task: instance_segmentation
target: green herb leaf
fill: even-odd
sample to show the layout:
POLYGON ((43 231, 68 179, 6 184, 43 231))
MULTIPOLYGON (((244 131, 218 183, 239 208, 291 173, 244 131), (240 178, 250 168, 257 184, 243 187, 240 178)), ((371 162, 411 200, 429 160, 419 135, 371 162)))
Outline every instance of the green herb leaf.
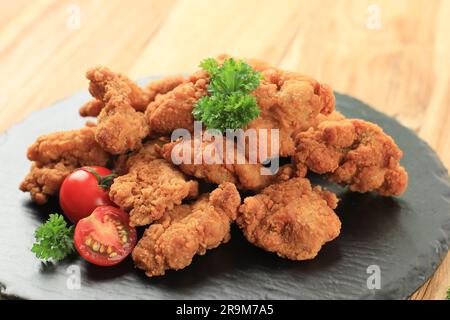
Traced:
POLYGON ((207 90, 212 94, 231 94, 236 92, 240 92, 243 94, 247 94, 254 90, 258 87, 261 76, 260 72, 255 72, 251 67, 243 61, 236 61, 232 58, 231 58, 224 61, 220 67, 215 59, 207 59, 203 61, 201 65, 211 76, 210 83, 207 90))
POLYGON ((210 76, 212 76, 216 74, 219 68, 219 65, 217 61, 213 58, 206 58, 200 63, 200 67, 210 74, 210 76))
POLYGON ((49 218, 46 223, 42 224, 35 232, 35 242, 31 250, 36 256, 38 258, 45 261, 52 260, 58 261, 63 259, 68 255, 74 251, 73 238, 74 230, 74 226, 68 226, 62 215, 56 214, 50 214, 49 218))
POLYGON ((195 119, 201 121, 210 129, 217 129, 223 132, 227 129, 237 129, 243 127, 258 116, 260 111, 257 105, 256 98, 249 93, 256 89, 259 85, 262 75, 254 70, 242 60, 236 61, 232 58, 225 60, 221 66, 215 59, 207 58, 201 62, 200 66, 210 74, 210 82, 208 86, 209 96, 204 97, 199 100, 193 110, 193 115, 195 119))
POLYGON ((450 300, 450 287, 447 291, 447 300, 450 300))
POLYGON ((205 123, 208 128, 213 129, 217 129, 223 132, 227 129, 237 129, 242 127, 257 117, 258 117, 260 110, 257 105, 255 97, 250 95, 243 95, 239 93, 235 93, 228 95, 218 94, 200 99, 194 109, 193 113, 195 118, 205 123))

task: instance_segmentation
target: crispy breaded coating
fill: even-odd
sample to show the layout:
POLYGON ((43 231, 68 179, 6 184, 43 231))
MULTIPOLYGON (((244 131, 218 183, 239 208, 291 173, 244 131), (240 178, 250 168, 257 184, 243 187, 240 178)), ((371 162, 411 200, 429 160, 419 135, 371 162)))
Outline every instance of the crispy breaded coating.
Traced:
POLYGON ((139 149, 134 151, 127 154, 120 155, 116 160, 114 164, 114 170, 118 175, 122 175, 127 174, 132 167, 140 163, 148 163, 156 159, 162 158, 159 151, 158 146, 162 145, 165 142, 162 140, 156 139, 148 141, 139 149))
POLYGON ((320 174, 329 174, 329 180, 342 184, 348 185, 351 191, 364 192, 374 191, 385 196, 402 194, 406 189, 408 181, 407 171, 400 164, 400 160, 403 154, 392 138, 388 135, 377 125, 366 121, 355 119, 345 119, 338 121, 327 121, 320 123, 316 129, 312 128, 305 132, 299 133, 296 138, 297 150, 294 158, 296 163, 298 176, 306 176, 307 169, 320 174))
POLYGON ((87 127, 81 129, 54 133, 39 137, 34 144, 29 147, 27 154, 28 158, 33 162, 29 173, 21 184, 20 189, 25 192, 30 192, 33 200, 39 204, 43 204, 47 201, 49 196, 56 195, 65 177, 77 168, 88 165, 93 165, 106 166, 110 160, 110 156, 99 146, 95 140, 95 127, 87 127))
MULTIPOLYGON (((266 63, 253 59, 243 59, 256 70, 261 71, 264 77, 259 86, 253 93, 257 99, 258 104, 261 110, 260 116, 249 124, 246 128, 263 129, 280 129, 280 148, 279 152, 281 156, 291 156, 295 151, 295 145, 293 139, 294 133, 308 129, 316 117, 321 114, 326 115, 335 110, 335 99, 332 90, 327 86, 319 83, 311 78, 295 73, 273 68, 266 63)), ((193 121, 192 110, 198 100, 207 94, 207 88, 209 80, 208 74, 203 71, 198 71, 189 77, 186 81, 165 94, 157 97, 148 107, 146 113, 147 119, 153 135, 164 134, 170 134, 174 129, 183 128, 193 131, 193 121)), ((220 62, 231 56, 221 55, 216 58, 220 62)), ((270 142, 270 133, 268 139, 270 142)))
POLYGON ((184 198, 189 197, 196 197, 198 194, 198 181, 188 180, 185 175, 164 159, 158 159, 148 162, 138 162, 132 166, 127 174, 117 177, 114 181, 110 189, 110 196, 111 200, 124 210, 129 211, 130 215, 130 226, 140 226, 147 225, 160 218, 166 210, 171 210, 175 205, 179 205, 184 198))
POLYGON ((180 140, 165 144, 160 148, 161 155, 168 161, 177 165, 180 170, 187 174, 200 179, 204 179, 210 182, 218 184, 225 182, 229 182, 237 185, 239 189, 250 190, 259 190, 265 187, 277 179, 286 179, 286 176, 290 177, 292 173, 289 166, 281 168, 278 172, 274 172, 268 175, 262 174, 263 165, 257 162, 253 163, 249 162, 245 155, 241 155, 245 163, 238 163, 238 151, 235 146, 234 158, 230 159, 232 153, 226 152, 226 140, 223 141, 223 148, 218 148, 218 145, 212 142, 206 142, 198 143, 199 139, 195 138, 187 141, 180 140), (183 159, 185 150, 190 153, 190 163, 185 163, 189 156, 183 159), (213 162, 216 159, 221 160, 222 163, 213 162), (227 165, 226 161, 228 156, 229 160, 227 165))
POLYGON ((19 189, 25 192, 30 192, 32 199, 38 204, 45 204, 48 200, 49 196, 57 195, 63 181, 71 172, 78 167, 69 164, 67 165, 61 162, 60 162, 43 165, 39 167, 33 162, 30 171, 21 183, 19 189))
MULTIPOLYGON (((327 121, 340 121, 345 119, 345 116, 336 110, 329 114, 319 114, 316 118, 312 120, 308 127, 308 129, 311 128, 316 128, 318 127, 320 123, 327 121)), ((294 141, 295 139, 295 134, 294 136, 294 141)))
MULTIPOLYGON (((272 68, 273 69, 265 69, 262 73, 264 78, 257 89, 252 93, 256 98, 261 111, 259 117, 254 120, 247 125, 246 129, 279 129, 279 152, 280 156, 290 156, 294 154, 295 150, 295 145, 293 138, 296 132, 307 130, 318 115, 327 115, 334 111, 335 105, 335 98, 331 89, 326 85, 321 84, 311 78, 295 73, 272 68)), ((270 143, 270 134, 267 141, 268 146, 270 143)))
POLYGON ((98 116, 105 105, 104 104, 101 100, 93 99, 83 104, 79 111, 80 116, 85 117, 96 117, 98 116))
POLYGON ((207 164, 206 155, 202 158, 204 150, 210 145, 214 149, 214 153, 219 158, 223 156, 223 154, 218 148, 214 148, 214 144, 205 142, 201 145, 196 143, 197 139, 183 141, 181 140, 168 143, 162 146, 160 152, 163 157, 168 161, 177 165, 180 170, 189 175, 202 179, 206 179, 207 181, 219 184, 223 182, 229 182, 234 184, 238 184, 238 180, 234 173, 233 167, 232 165, 218 164, 213 163, 207 164), (179 164, 174 161, 173 155, 180 156, 180 160, 184 155, 184 148, 190 153, 190 157, 186 154, 186 160, 190 159, 190 164, 183 161, 179 164), (198 160, 198 164, 194 163, 198 160))
POLYGON ((207 94, 208 74, 203 71, 198 71, 190 76, 187 80, 165 94, 157 95, 154 101, 149 104, 146 113, 146 117, 151 130, 151 135, 170 135, 174 129, 184 128, 189 130, 193 130, 193 124, 194 120, 192 114, 193 107, 199 99, 207 94))
MULTIPOLYGON (((98 78, 93 80, 88 77, 91 81, 89 87, 90 92, 95 99, 89 101, 82 106, 79 111, 80 115, 84 117, 90 116, 95 117, 99 115, 101 111, 105 106, 106 102, 105 101, 106 88, 108 85, 107 81, 110 81, 106 78, 98 78)), ((114 75, 129 89, 127 94, 131 105, 136 111, 144 112, 150 102, 154 97, 154 93, 144 88, 139 87, 135 82, 131 80, 126 76, 120 73, 114 75)), ((109 72, 111 72, 104 67, 97 67, 97 69, 105 69, 109 72)))
POLYGON ((323 190, 319 187, 312 188, 309 180, 302 178, 294 178, 287 181, 272 185, 266 188, 258 195, 246 198, 240 207, 237 219, 238 224, 248 241, 269 252, 275 252, 278 256, 294 260, 306 260, 314 258, 324 244, 336 238, 340 232, 341 222, 333 210, 337 205, 338 200, 334 194, 323 190))
MULTIPOLYGON (((137 111, 145 112, 149 103, 155 100, 158 95, 164 94, 172 90, 180 84, 187 80, 182 76, 171 76, 158 80, 152 81, 147 84, 145 88, 141 88, 135 83, 122 74, 117 75, 128 84, 131 90, 130 101, 131 106, 137 111)), ((93 100, 86 102, 79 110, 80 115, 84 117, 97 117, 105 105, 102 100, 94 99, 93 100)), ((102 88, 93 86, 92 91, 97 95, 102 96, 102 91, 97 90, 102 88)))
POLYGON ((137 111, 145 112, 152 95, 145 89, 140 87, 126 76, 120 73, 116 74, 107 68, 99 65, 99 67, 93 68, 87 71, 86 76, 90 81, 89 90, 93 97, 105 103, 109 100, 108 95, 114 94, 116 93, 112 91, 119 82, 122 87, 126 88, 126 92, 125 92, 131 106, 137 111))
MULTIPOLYGON (((204 70, 199 70, 191 75, 185 80, 181 76, 160 80, 161 83, 156 82, 147 86, 150 92, 157 90, 154 101, 149 104, 146 113, 147 120, 151 129, 151 135, 166 135, 171 134, 173 130, 180 128, 188 129, 192 131, 194 119, 192 115, 193 108, 198 100, 207 94, 207 88, 209 81, 209 76, 204 70)), ((246 59, 247 62, 258 71, 268 69, 270 66, 264 62, 254 59, 246 59)), ((228 55, 221 55, 216 58, 220 62, 229 57, 228 55)))
POLYGON ((336 194, 312 185, 306 177, 308 170, 323 175, 331 181, 347 186, 350 191, 373 192, 386 196, 402 194, 407 189, 408 173, 399 163, 403 153, 391 138, 377 125, 359 119, 347 119, 335 109, 335 95, 330 87, 302 74, 286 71, 256 59, 243 59, 256 73, 239 64, 217 68, 232 56, 222 54, 215 58, 217 63, 208 59, 199 65, 212 73, 201 69, 188 76, 171 76, 150 82, 142 87, 125 76, 100 65, 85 72, 92 98, 79 109, 80 116, 97 117, 94 122, 88 121, 83 129, 55 133, 40 137, 28 149, 27 156, 32 162, 30 171, 20 185, 20 190, 30 193, 33 200, 39 204, 45 204, 50 196, 57 195, 65 178, 76 169, 85 166, 103 166, 114 171, 114 180, 108 191, 111 201, 129 214, 129 224, 133 227, 146 226, 145 232, 132 251, 131 256, 137 268, 144 270, 148 277, 165 275, 166 270, 180 270, 190 265, 196 255, 201 255, 230 240, 230 227, 235 221, 248 241, 258 247, 284 258, 301 261, 315 258, 324 245, 338 237, 341 229, 341 222, 335 211, 339 201, 336 194), (206 125, 194 121, 193 111, 198 101, 210 95, 199 112, 208 123, 215 123, 223 131, 210 131, 206 125), (255 98, 259 110, 254 109, 240 113, 241 108, 254 108, 255 98), (219 185, 213 192, 200 194, 204 190, 210 190, 219 185), (226 113, 219 113, 221 101, 226 113), (239 189, 246 197, 242 204, 239 189), (225 129, 239 125, 237 130, 225 129), (208 87, 212 79, 215 87, 208 87), (231 119, 222 119, 229 114, 231 119))
POLYGON ((222 184, 209 195, 205 195, 194 203, 174 207, 174 209, 166 212, 162 218, 147 229, 131 254, 137 267, 146 271, 146 275, 150 277, 164 275, 167 269, 180 270, 190 265, 195 254, 204 255, 208 249, 216 248, 222 243, 228 242, 230 238, 230 224, 236 217, 236 213, 241 201, 240 196, 233 184, 229 183, 222 184))
POLYGON ((61 162, 78 165, 91 165, 96 162, 99 165, 106 165, 110 157, 98 144, 95 140, 95 127, 86 127, 77 130, 63 131, 53 133, 39 137, 28 149, 27 154, 28 159, 35 162, 40 165, 61 162))
POLYGON ((187 80, 184 76, 180 75, 176 75, 178 76, 170 76, 157 80, 152 81, 147 84, 146 87, 151 97, 150 102, 155 100, 155 98, 159 95, 164 94, 172 90, 181 84, 186 82, 187 80))
POLYGON ((97 142, 107 151, 112 154, 120 154, 140 148, 143 139, 148 135, 149 129, 145 121, 143 114, 135 111, 131 109, 119 102, 115 107, 114 104, 109 104, 103 109, 98 118, 97 132, 96 137, 97 142))
POLYGON ((140 89, 128 79, 114 73, 105 67, 97 67, 87 71, 86 76, 90 81, 90 86, 89 90, 94 97, 102 101, 105 105, 98 117, 98 123, 96 133, 96 140, 107 152, 114 154, 121 154, 131 150, 137 149, 141 146, 141 142, 150 132, 143 113, 136 111, 137 106, 143 106, 149 100, 148 93, 143 96, 140 89))

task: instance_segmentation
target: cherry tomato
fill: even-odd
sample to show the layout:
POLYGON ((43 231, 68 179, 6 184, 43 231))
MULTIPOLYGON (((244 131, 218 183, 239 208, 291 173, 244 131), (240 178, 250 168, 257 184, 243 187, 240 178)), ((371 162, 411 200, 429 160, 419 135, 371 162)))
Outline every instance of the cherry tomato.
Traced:
POLYGON ((136 244, 137 238, 136 229, 129 225, 129 215, 117 207, 107 206, 99 206, 90 216, 79 221, 75 228, 74 240, 75 248, 83 258, 92 263, 99 266, 111 266, 119 263, 128 256, 136 244))
POLYGON ((65 178, 60 189, 60 205, 66 216, 72 223, 76 224, 79 220, 89 216, 98 206, 107 205, 114 205, 109 197, 109 187, 112 182, 114 176, 110 170, 99 166, 93 166, 77 169, 65 178))

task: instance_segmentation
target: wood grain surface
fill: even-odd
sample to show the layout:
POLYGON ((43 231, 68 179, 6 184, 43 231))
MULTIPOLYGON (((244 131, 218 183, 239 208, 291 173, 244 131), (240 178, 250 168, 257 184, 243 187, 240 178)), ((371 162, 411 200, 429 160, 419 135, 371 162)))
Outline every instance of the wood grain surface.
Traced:
MULTIPOLYGON (((446 166, 450 167, 450 40, 450 1, 444 0, 360 0, 354 1, 316 0, 307 1, 221 0, 156 0, 152 1, 98 0, 0 0, 0 132, 37 110, 78 90, 88 88, 83 72, 91 66, 103 64, 136 78, 146 75, 180 73, 194 70, 202 58, 223 53, 246 57, 258 57, 284 68, 304 73, 332 86, 335 90, 352 95, 394 117, 413 130, 434 148, 446 166)), ((443 299, 450 284, 450 254, 431 279, 413 295, 411 299, 443 299)))

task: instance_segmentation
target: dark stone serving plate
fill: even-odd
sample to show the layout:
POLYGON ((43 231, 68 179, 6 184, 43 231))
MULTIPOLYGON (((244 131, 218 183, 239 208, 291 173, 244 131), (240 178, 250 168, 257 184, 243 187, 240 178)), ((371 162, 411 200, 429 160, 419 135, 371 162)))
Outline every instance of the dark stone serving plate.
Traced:
POLYGON ((37 260, 31 251, 34 230, 54 211, 61 212, 56 199, 44 206, 38 206, 29 201, 29 195, 18 191, 18 185, 29 169, 30 164, 25 156, 27 147, 41 134, 81 127, 86 120, 78 116, 78 107, 89 99, 87 92, 76 94, 32 115, 0 136, 0 202, 0 289, 4 298, 55 299, 406 299, 431 276, 448 250, 450 239, 450 185, 448 173, 431 148, 411 131, 385 115, 348 96, 337 94, 337 109, 349 117, 365 119, 378 124, 393 137, 404 152, 402 163, 409 173, 410 181, 408 190, 403 196, 396 198, 379 197, 373 194, 357 194, 327 183, 316 176, 311 177, 314 183, 319 183, 338 193, 341 200, 337 212, 342 221, 342 232, 338 239, 324 246, 316 259, 310 261, 296 262, 282 259, 249 244, 237 228, 233 227, 231 242, 194 259, 192 265, 181 271, 170 271, 163 277, 147 279, 143 272, 134 268, 130 257, 118 266, 106 268, 91 265, 75 255, 56 265, 46 265, 37 260), (380 268, 380 289, 368 288, 369 272, 374 265, 380 268), (75 270, 79 270, 81 285, 79 289, 70 286, 75 270))

